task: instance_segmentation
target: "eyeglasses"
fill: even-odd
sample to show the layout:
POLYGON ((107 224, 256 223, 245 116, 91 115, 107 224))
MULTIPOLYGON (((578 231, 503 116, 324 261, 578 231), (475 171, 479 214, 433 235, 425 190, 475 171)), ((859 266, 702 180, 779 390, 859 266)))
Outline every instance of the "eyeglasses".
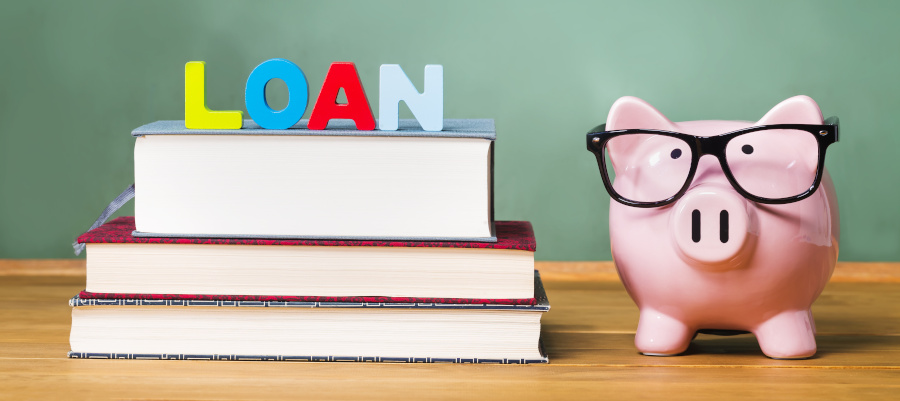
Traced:
POLYGON ((829 145, 838 141, 839 121, 837 117, 830 117, 821 125, 787 124, 754 126, 716 136, 704 137, 669 131, 636 129, 606 131, 604 123, 587 133, 587 147, 596 157, 604 185, 612 198, 623 204, 636 207, 660 207, 674 202, 684 195, 694 178, 702 155, 712 155, 717 158, 726 177, 737 192, 751 201, 767 204, 785 204, 805 199, 814 193, 820 184, 824 168, 825 153, 829 145))

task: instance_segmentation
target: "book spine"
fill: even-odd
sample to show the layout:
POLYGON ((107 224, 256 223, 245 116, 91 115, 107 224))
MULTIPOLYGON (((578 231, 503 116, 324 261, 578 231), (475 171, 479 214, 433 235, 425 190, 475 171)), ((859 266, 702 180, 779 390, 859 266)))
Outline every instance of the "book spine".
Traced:
POLYGON ((513 359, 505 358, 499 359, 477 358, 448 358, 426 357, 390 357, 368 356, 302 356, 280 355, 249 355, 217 354, 146 354, 124 353, 92 353, 69 351, 67 357, 77 359, 134 359, 157 360, 197 360, 220 361, 271 361, 294 362, 371 362, 394 363, 444 363, 477 364, 527 364, 548 363, 549 359, 545 356, 537 359, 513 359))

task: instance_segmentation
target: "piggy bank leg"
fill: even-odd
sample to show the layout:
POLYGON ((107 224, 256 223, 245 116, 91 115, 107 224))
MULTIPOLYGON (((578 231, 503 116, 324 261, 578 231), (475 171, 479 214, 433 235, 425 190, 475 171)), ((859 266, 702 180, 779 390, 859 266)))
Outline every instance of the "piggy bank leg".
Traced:
POLYGON ((682 322, 676 319, 651 309, 645 309, 640 312, 639 322, 635 339, 635 346, 642 354, 654 356, 668 356, 680 354, 686 350, 695 332, 682 322))
POLYGON ((788 311, 780 313, 760 325, 753 331, 764 354, 773 359, 800 359, 812 357, 816 352, 815 329, 810 310, 803 311, 788 311))

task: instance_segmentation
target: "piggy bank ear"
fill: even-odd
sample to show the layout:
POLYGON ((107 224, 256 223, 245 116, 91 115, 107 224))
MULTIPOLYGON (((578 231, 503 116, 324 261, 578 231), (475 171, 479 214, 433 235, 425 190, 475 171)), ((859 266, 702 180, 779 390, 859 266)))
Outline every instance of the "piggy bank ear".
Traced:
MULTIPOLYGON (((610 110, 607 120, 606 127, 607 131, 627 129, 643 129, 675 131, 675 126, 671 121, 655 108, 644 100, 630 96, 625 96, 617 100, 610 110)), ((613 163, 613 168, 617 171, 626 163, 630 155, 640 143, 642 138, 629 136, 627 137, 619 137, 608 143, 607 148, 613 163)))
POLYGON ((814 100, 807 96, 801 96, 792 97, 783 101, 774 107, 757 122, 757 125, 790 124, 812 124, 817 125, 823 123, 823 116, 818 106, 814 100))

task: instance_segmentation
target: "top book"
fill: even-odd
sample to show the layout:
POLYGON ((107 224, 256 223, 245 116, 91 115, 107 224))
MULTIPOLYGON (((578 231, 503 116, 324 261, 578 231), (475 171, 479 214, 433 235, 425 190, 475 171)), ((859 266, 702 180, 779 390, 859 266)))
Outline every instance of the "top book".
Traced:
POLYGON ((494 121, 487 119, 445 120, 443 132, 422 131, 415 120, 401 120, 398 131, 357 131, 352 121, 333 120, 327 130, 306 130, 307 119, 286 130, 263 129, 246 120, 242 129, 228 130, 186 129, 183 121, 159 121, 135 129, 135 236, 174 237, 365 239, 494 241, 492 200, 494 121))

